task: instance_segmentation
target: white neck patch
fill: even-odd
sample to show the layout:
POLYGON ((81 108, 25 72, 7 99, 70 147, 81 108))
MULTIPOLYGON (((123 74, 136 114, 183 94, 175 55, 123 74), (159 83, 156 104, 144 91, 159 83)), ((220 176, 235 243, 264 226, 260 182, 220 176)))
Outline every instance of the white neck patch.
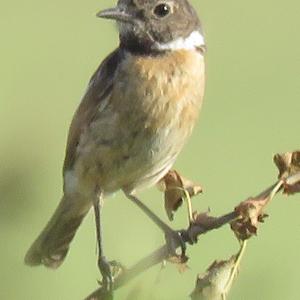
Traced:
POLYGON ((162 50, 194 50, 198 47, 204 46, 205 45, 205 41, 203 35, 197 30, 191 33, 188 37, 184 38, 181 37, 175 40, 168 43, 162 44, 157 44, 157 49, 162 50))

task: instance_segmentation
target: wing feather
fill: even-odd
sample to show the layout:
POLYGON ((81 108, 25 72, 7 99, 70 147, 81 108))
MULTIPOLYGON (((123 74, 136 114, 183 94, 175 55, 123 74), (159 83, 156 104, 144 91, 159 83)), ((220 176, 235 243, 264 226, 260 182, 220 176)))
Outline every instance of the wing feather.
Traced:
POLYGON ((90 80, 87 90, 80 104, 75 113, 70 126, 67 142, 63 171, 71 169, 76 158, 76 149, 80 139, 81 134, 86 127, 90 124, 99 106, 110 94, 113 86, 113 80, 119 65, 123 58, 123 52, 118 48, 113 52, 103 61, 90 80))

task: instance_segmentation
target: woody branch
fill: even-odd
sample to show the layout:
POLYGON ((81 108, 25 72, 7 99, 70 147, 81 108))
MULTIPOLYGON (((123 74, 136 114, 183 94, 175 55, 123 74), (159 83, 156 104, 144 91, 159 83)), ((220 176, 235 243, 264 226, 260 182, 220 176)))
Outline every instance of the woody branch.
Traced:
MULTIPOLYGON (((231 227, 240 241, 244 241, 255 235, 259 222, 263 222, 265 215, 263 211, 266 206, 278 192, 282 191, 287 194, 292 194, 300 191, 300 151, 287 153, 281 155, 275 155, 274 160, 279 170, 279 180, 275 183, 261 192, 255 197, 251 197, 242 202, 230 212, 219 217, 213 217, 209 216, 205 213, 194 215, 189 227, 181 231, 182 238, 185 243, 190 245, 194 245, 201 235, 211 232, 227 224, 231 224, 231 227)), ((128 269, 124 269, 122 273, 115 279, 114 286, 115 290, 125 285, 140 274, 146 271, 150 268, 170 258, 170 254, 167 245, 163 245, 128 269)), ((110 299, 104 288, 100 287, 84 299, 86 300, 106 300, 110 299)), ((176 247, 180 247, 179 242, 176 247)))

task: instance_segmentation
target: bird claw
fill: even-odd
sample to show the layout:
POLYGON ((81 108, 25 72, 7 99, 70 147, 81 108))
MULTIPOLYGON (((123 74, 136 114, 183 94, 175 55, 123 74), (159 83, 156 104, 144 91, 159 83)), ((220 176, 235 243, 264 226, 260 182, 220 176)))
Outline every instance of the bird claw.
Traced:
POLYGON ((98 281, 98 283, 102 285, 107 292, 107 293, 112 294, 113 288, 114 278, 112 272, 112 264, 107 260, 105 256, 100 256, 98 260, 98 267, 102 276, 102 281, 98 281))
POLYGON ((177 231, 173 230, 165 234, 166 242, 170 256, 176 256, 179 254, 176 252, 176 250, 179 246, 181 250, 181 252, 179 255, 182 257, 180 258, 186 258, 186 244, 182 237, 181 232, 182 231, 177 231))

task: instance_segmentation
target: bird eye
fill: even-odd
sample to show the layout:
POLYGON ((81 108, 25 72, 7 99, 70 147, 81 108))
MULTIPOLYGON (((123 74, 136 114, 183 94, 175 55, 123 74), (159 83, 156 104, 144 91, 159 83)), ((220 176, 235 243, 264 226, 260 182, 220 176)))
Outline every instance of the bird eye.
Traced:
POLYGON ((158 4, 154 9, 154 11, 153 11, 156 16, 161 18, 166 16, 167 15, 171 12, 171 8, 168 4, 164 3, 160 3, 162 4, 158 4))

